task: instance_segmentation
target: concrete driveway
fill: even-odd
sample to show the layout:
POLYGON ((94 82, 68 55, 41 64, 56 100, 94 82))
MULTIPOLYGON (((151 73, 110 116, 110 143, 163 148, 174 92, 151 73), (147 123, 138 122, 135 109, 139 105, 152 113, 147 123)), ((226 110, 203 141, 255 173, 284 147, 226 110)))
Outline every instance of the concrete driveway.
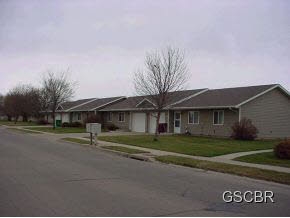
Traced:
POLYGON ((0 216, 7 216, 222 216, 290 216, 290 190, 289 186, 230 175, 157 163, 143 162, 125 158, 93 149, 89 147, 57 141, 38 135, 23 134, 6 130, 0 126, 0 216), (274 192, 275 203, 250 204, 246 203, 224 203, 222 199, 222 193, 227 190, 237 190, 241 191, 252 190, 269 190, 274 192))

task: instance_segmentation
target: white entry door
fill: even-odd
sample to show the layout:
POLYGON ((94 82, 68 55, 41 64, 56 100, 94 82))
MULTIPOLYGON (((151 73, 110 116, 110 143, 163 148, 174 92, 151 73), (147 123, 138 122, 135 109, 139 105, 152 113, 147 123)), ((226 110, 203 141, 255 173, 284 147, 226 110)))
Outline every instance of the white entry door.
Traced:
MULTIPOLYGON (((150 113, 149 129, 150 134, 151 133, 155 133, 156 127, 156 125, 157 113, 150 113)), ((160 115, 159 123, 166 123, 165 118, 165 112, 161 112, 160 115)))
POLYGON ((180 133, 181 131, 181 113, 179 112, 174 112, 174 133, 180 133))
POLYGON ((132 131, 137 132, 146 132, 146 114, 144 113, 132 113, 132 131))

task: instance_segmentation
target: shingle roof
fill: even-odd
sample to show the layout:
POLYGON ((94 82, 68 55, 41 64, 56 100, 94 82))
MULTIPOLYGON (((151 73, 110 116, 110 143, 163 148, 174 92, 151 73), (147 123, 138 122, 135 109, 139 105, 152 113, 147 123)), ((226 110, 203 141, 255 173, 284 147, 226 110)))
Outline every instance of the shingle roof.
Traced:
POLYGON ((92 101, 93 99, 97 99, 95 98, 91 98, 87 99, 82 99, 74 101, 70 101, 68 102, 62 103, 60 109, 63 110, 67 110, 71 108, 75 107, 81 104, 85 104, 84 103, 92 101))
MULTIPOLYGON (((140 107, 137 108, 136 105, 142 101, 142 100, 147 99, 150 101, 152 101, 154 103, 151 97, 149 96, 136 96, 132 97, 129 97, 126 99, 122 101, 115 104, 110 105, 102 109, 102 111, 111 110, 125 110, 140 109, 140 107)), ((198 93, 204 90, 205 89, 198 89, 194 90, 189 90, 172 92, 169 94, 169 98, 168 105, 172 104, 181 100, 188 97, 198 93)))
POLYGON ((100 107, 114 102, 118 100, 119 99, 124 99, 127 97, 120 96, 119 97, 115 97, 105 98, 95 99, 95 100, 79 106, 74 108, 71 110, 68 111, 88 111, 93 110, 100 107))
POLYGON ((257 86, 241 87, 231 88, 217 89, 209 90, 195 97, 189 99, 178 104, 174 105, 173 109, 174 108, 200 107, 224 107, 222 106, 228 107, 237 105, 263 92, 269 89, 274 86, 276 86, 276 84, 273 84, 269 85, 263 85, 257 86))

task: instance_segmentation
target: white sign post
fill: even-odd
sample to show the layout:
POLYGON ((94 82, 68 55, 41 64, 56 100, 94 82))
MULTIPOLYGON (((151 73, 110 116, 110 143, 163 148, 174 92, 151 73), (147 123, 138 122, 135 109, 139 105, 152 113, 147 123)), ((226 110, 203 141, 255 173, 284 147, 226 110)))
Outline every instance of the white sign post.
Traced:
POLYGON ((101 124, 99 123, 87 123, 86 126, 86 132, 90 133, 90 143, 92 146, 93 142, 93 135, 94 137, 94 144, 97 145, 97 135, 101 133, 101 124))

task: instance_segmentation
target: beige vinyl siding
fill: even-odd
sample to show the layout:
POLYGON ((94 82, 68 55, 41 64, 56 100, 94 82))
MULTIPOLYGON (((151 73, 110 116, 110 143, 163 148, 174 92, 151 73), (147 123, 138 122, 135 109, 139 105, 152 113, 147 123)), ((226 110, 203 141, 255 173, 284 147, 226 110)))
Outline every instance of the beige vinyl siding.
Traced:
POLYGON ((290 137, 290 99, 287 95, 280 91, 281 90, 277 88, 241 106, 241 117, 245 117, 251 119, 254 125, 258 128, 259 132, 258 137, 261 138, 279 138, 290 137))
POLYGON ((199 124, 188 124, 188 113, 190 110, 185 111, 181 111, 181 133, 185 133, 187 128, 190 133, 194 135, 204 135, 211 136, 228 137, 230 136, 232 132, 231 128, 234 123, 238 121, 239 113, 238 115, 238 110, 235 110, 223 109, 224 113, 224 124, 222 125, 214 125, 213 122, 213 114, 215 110, 208 109, 205 109, 201 110, 193 110, 195 111, 199 111, 199 124))

